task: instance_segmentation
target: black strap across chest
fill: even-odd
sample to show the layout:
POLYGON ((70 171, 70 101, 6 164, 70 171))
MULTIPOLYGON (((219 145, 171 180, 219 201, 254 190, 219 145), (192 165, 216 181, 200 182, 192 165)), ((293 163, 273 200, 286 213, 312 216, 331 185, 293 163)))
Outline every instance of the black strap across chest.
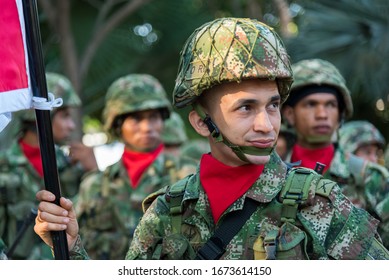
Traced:
POLYGON ((258 205, 257 202, 250 198, 246 198, 242 210, 233 211, 226 215, 226 216, 220 225, 216 230, 211 238, 201 247, 197 253, 196 260, 214 260, 218 259, 225 253, 225 249, 228 244, 231 240, 239 231, 257 208, 258 205))

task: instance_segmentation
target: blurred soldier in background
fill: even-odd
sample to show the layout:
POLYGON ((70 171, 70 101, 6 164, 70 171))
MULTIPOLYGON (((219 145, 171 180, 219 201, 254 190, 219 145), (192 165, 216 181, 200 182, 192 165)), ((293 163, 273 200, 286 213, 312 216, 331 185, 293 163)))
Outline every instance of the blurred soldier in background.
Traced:
POLYGON ((195 139, 189 140, 184 144, 182 145, 181 150, 181 155, 187 157, 191 158, 197 162, 200 162, 202 155, 207 154, 210 152, 210 146, 208 141, 204 139, 200 138, 201 139, 195 139))
POLYGON ((5 249, 6 249, 5 245, 2 239, 0 237, 0 260, 4 260, 8 259, 5 253, 5 249))
POLYGON ((164 122, 169 116, 171 109, 171 105, 162 86, 157 79, 149 75, 143 74, 131 74, 115 80, 107 91, 106 100, 103 116, 105 129, 115 138, 123 142, 125 146, 122 158, 116 163, 108 167, 102 172, 95 172, 87 175, 80 186, 80 192, 76 206, 80 227, 80 232, 86 248, 93 259, 124 259, 135 228, 143 214, 142 207, 142 201, 149 194, 190 174, 195 172, 195 163, 189 160, 182 160, 165 152, 162 137, 164 122))
POLYGON ((350 153, 374 163, 383 163, 383 156, 386 142, 385 139, 378 129, 371 123, 367 121, 349 121, 342 125, 339 131, 339 144, 342 148, 346 154, 350 153))
POLYGON ((175 156, 180 156, 180 150, 182 145, 188 141, 186 133, 185 123, 184 122, 179 114, 173 111, 171 113, 169 118, 165 120, 164 124, 164 128, 162 134, 162 139, 165 149, 165 153, 170 153, 175 156))
MULTIPOLYGON (((36 192, 44 188, 43 171, 34 110, 25 110, 15 113, 16 130, 16 138, 9 149, 0 153, 0 236, 9 248, 14 248, 13 255, 8 257, 13 259, 42 258, 52 258, 51 251, 46 255, 40 251, 41 247, 37 244, 42 244, 33 231, 32 227, 27 221, 33 222, 32 216, 37 203, 35 197, 36 192), (17 239, 18 233, 22 234, 21 238, 17 239), (17 243, 16 248, 12 243, 17 243)), ((56 98, 62 98, 63 102, 62 106, 53 110, 51 114, 53 133, 58 170, 62 194, 68 197, 72 197, 77 193, 82 174, 89 168, 93 168, 93 153, 88 156, 84 155, 79 158, 82 163, 86 163, 87 168, 83 168, 82 164, 76 164, 79 160, 68 157, 58 146, 67 143, 76 125, 71 117, 71 108, 82 106, 81 102, 68 79, 60 74, 52 73, 46 73, 47 91, 53 93, 56 98)), ((41 246, 46 250, 46 246, 41 246)))
POLYGON ((382 171, 382 167, 351 154, 346 154, 344 150, 344 145, 334 144, 332 140, 344 120, 352 115, 353 111, 351 96, 343 78, 336 67, 329 62, 319 59, 301 60, 293 65, 294 81, 290 95, 283 107, 283 118, 296 130, 297 142, 292 149, 290 159, 292 163, 301 161, 300 166, 311 168, 323 173, 325 177, 335 181, 341 186, 343 192, 354 204, 367 210, 381 220, 380 227, 380 233, 384 240, 384 244, 388 246, 386 225, 389 221, 389 206, 388 201, 389 179, 382 171), (324 164, 326 166, 316 166, 317 162, 324 164))
POLYGON ((282 160, 287 160, 288 156, 291 152, 291 150, 294 145, 296 141, 296 136, 294 131, 293 128, 288 127, 288 125, 283 123, 282 122, 276 146, 276 151, 282 160))

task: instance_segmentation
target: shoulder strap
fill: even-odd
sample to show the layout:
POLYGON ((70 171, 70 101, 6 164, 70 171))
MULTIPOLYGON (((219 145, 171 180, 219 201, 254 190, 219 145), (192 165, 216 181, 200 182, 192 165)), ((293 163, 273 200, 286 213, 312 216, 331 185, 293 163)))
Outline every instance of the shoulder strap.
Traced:
POLYGON ((316 178, 321 176, 313 170, 306 168, 297 167, 299 168, 292 168, 289 173, 285 184, 280 193, 280 199, 282 203, 281 221, 295 223, 298 208, 301 203, 305 202, 308 198, 309 192, 311 185, 312 180, 316 178))
POLYGON ((217 229, 212 237, 201 247, 197 253, 196 259, 201 260, 215 260, 220 258, 224 254, 226 246, 231 240, 235 236, 252 214, 257 208, 257 202, 247 197, 245 200, 243 209, 231 212, 225 217, 221 225, 217 229))
POLYGON ((169 187, 166 193, 165 197, 167 202, 169 202, 170 213, 172 224, 172 229, 173 233, 180 233, 181 231, 182 213, 183 212, 182 203, 186 187, 188 180, 181 180, 169 187))

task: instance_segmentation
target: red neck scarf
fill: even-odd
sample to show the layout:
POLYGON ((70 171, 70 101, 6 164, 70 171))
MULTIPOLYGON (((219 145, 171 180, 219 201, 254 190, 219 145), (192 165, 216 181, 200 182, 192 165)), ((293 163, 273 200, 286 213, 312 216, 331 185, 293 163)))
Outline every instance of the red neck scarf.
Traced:
POLYGON ((308 149, 301 146, 296 143, 293 148, 292 153, 291 162, 301 161, 300 166, 309 168, 314 169, 317 162, 325 164, 327 166, 324 168, 323 175, 327 171, 330 166, 332 160, 334 156, 335 148, 333 144, 331 144, 323 148, 313 149, 308 149))
POLYGON ((20 140, 19 143, 24 154, 33 167, 38 173, 42 178, 43 176, 43 169, 41 155, 39 146, 37 147, 31 146, 23 141, 24 140, 20 140))
POLYGON ((233 167, 225 165, 214 158, 209 154, 204 154, 201 159, 200 166, 200 180, 209 200, 214 220, 216 224, 222 214, 229 206, 246 192, 254 183, 259 177, 264 169, 264 165, 259 165, 249 164, 236 167, 233 167))
POLYGON ((143 173, 153 162, 163 150, 163 144, 160 144, 154 151, 145 153, 141 152, 132 151, 128 149, 125 149, 122 158, 123 164, 126 169, 131 182, 132 187, 135 189, 137 186, 143 173))

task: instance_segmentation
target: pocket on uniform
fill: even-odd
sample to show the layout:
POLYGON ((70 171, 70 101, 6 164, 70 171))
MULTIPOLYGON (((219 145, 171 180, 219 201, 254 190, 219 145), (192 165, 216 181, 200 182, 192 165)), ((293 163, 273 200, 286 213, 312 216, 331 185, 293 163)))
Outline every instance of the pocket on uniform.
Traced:
POLYGON ((308 259, 306 252, 306 246, 307 238, 306 233, 297 227, 287 221, 280 227, 270 224, 263 224, 258 236, 253 245, 254 255, 254 259, 259 260, 271 259, 286 260, 308 259))

